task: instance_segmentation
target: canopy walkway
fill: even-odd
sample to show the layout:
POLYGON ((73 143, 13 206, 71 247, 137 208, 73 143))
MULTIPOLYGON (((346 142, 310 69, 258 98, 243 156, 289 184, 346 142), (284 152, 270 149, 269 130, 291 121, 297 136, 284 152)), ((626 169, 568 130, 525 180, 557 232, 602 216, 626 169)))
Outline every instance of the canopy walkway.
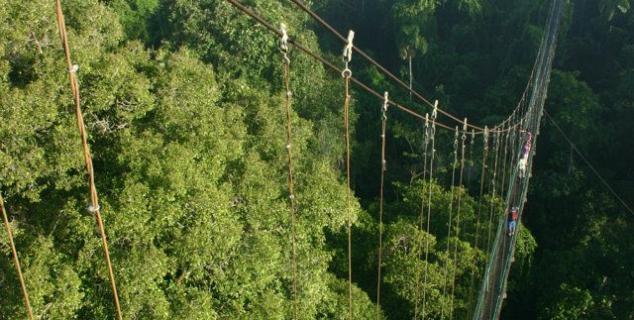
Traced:
MULTIPOLYGON (((474 314, 474 320, 483 319, 498 319, 501 311, 502 305, 506 296, 506 285, 511 265, 514 259, 514 251, 517 237, 507 237, 507 217, 502 217, 499 221, 495 240, 490 250, 487 267, 484 274, 482 285, 474 314)), ((539 133, 540 125, 544 112, 544 108, 552 66, 563 5, 563 1, 555 0, 552 5, 545 32, 537 58, 535 73, 529 85, 530 89, 529 114, 523 127, 528 132, 534 132, 536 141, 539 133)), ((520 220, 526 202, 532 164, 536 148, 534 147, 529 151, 526 174, 520 174, 519 167, 515 167, 506 195, 506 208, 518 207, 520 220)), ((521 152, 522 146, 516 146, 517 154, 521 152)))
MULTIPOLYGON (((376 298, 377 319, 381 318, 380 306, 382 277, 384 189, 388 117, 393 108, 422 122, 424 137, 424 167, 422 180, 432 182, 434 178, 437 128, 453 136, 453 147, 451 155, 451 201, 449 205, 448 239, 452 236, 459 238, 461 230, 462 204, 461 193, 455 191, 464 187, 465 162, 472 156, 476 140, 483 145, 480 184, 480 205, 478 210, 474 246, 487 252, 487 263, 479 275, 472 275, 472 282, 482 278, 479 294, 474 300, 472 314, 474 320, 498 319, 506 296, 507 281, 513 260, 517 238, 509 228, 510 221, 520 224, 529 186, 533 161, 546 99, 561 17, 564 5, 563 0, 553 0, 546 23, 544 35, 526 88, 516 107, 505 120, 491 127, 474 124, 445 110, 439 101, 428 99, 391 72, 354 44, 354 32, 350 31, 347 37, 337 31, 300 0, 291 0, 295 5, 309 15, 343 42, 343 65, 339 66, 311 50, 292 37, 286 26, 281 23, 279 28, 237 0, 225 0, 241 12, 250 16, 259 24, 279 38, 283 76, 282 82, 285 92, 286 140, 288 179, 288 203, 291 238, 291 300, 295 305, 302 287, 297 282, 298 267, 296 261, 295 215, 296 211, 292 144, 293 140, 291 121, 292 103, 289 47, 293 47, 342 77, 345 148, 345 173, 348 207, 353 199, 353 191, 350 185, 350 147, 349 114, 353 87, 376 98, 381 107, 381 177, 376 298), (354 53, 358 54, 366 61, 429 109, 424 114, 403 103, 392 100, 387 92, 383 93, 354 77, 351 65, 354 53), (517 207, 517 217, 513 218, 511 212, 500 214, 491 203, 487 208, 489 225, 495 225, 494 217, 499 216, 493 240, 490 227, 486 242, 478 237, 487 216, 481 218, 486 181, 491 183, 490 195, 504 197, 506 210, 517 207), (493 168, 488 174, 489 152, 492 156, 493 168)), ((61 2, 56 0, 57 22, 65 54, 71 90, 76 109, 77 123, 81 138, 91 200, 89 210, 95 217, 100 234, 117 319, 124 319, 120 306, 115 277, 116 266, 111 263, 104 223, 101 218, 91 156, 82 114, 77 76, 78 67, 72 63, 61 2)), ((428 280, 429 241, 417 258, 425 262, 424 268, 416 273, 416 290, 415 319, 431 318, 428 308, 429 291, 428 280)), ((453 319, 454 290, 456 278, 455 271, 445 265, 444 275, 447 280, 439 290, 452 297, 449 310, 442 310, 440 318, 453 319)), ((349 318, 353 320, 352 277, 352 221, 347 225, 348 297, 349 318)), ((428 193, 423 195, 420 213, 419 229, 430 233, 432 192, 430 187, 428 193)), ((33 318, 27 291, 23 281, 17 251, 12 245, 14 263, 18 273, 28 315, 33 318)), ((447 241, 445 254, 458 261, 458 246, 447 241)), ((1 196, 0 205, 11 244, 14 243, 1 196)), ((297 310, 293 307, 293 315, 297 318, 297 310)))

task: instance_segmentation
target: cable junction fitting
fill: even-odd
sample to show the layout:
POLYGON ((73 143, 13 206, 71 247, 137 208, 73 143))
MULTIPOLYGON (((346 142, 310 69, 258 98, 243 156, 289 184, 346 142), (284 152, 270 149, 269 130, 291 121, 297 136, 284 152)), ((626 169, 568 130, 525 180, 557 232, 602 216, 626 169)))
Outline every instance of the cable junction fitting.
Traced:
POLYGON ((280 31, 282 34, 279 45, 280 47, 280 51, 282 52, 285 65, 286 64, 290 64, 290 60, 288 56, 289 49, 288 42, 289 38, 286 24, 282 23, 280 23, 280 31))
POLYGON ((351 77, 352 76, 352 72, 349 68, 349 63, 350 63, 352 59, 353 49, 354 47, 353 42, 355 34, 354 30, 350 30, 348 34, 347 41, 345 46, 343 50, 343 59, 345 63, 345 68, 342 73, 342 77, 347 78, 351 77))
POLYGON ((97 213, 101 209, 100 205, 93 206, 91 203, 87 208, 88 211, 93 214, 97 213))
POLYGON ((389 106, 390 101, 389 100, 389 94, 386 90, 386 92, 384 92, 384 100, 382 108, 382 113, 384 121, 385 120, 387 120, 387 113, 389 106))

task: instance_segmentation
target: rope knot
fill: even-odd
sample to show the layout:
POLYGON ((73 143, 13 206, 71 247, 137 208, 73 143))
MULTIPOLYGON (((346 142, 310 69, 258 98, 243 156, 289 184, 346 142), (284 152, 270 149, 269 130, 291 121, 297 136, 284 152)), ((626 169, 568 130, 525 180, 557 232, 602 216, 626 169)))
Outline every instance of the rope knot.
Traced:
POLYGON ((93 206, 91 203, 87 208, 88 211, 92 214, 96 214, 101 209, 100 205, 93 206))

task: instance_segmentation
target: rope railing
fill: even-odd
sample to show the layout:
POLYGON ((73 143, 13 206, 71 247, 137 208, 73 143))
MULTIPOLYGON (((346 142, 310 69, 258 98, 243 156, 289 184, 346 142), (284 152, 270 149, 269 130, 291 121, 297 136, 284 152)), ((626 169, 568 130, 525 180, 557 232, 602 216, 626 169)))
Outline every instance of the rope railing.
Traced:
MULTIPOLYGON (((546 31, 536 61, 535 76, 532 80, 530 99, 526 107, 527 111, 523 118, 521 132, 526 132, 526 139, 511 140, 515 144, 512 149, 521 156, 517 166, 512 166, 512 172, 505 198, 505 208, 517 207, 517 230, 513 233, 509 232, 509 240, 507 241, 506 230, 508 217, 501 215, 498 222, 498 228, 483 280, 479 298, 474 313, 473 320, 492 319, 498 319, 501 312, 502 305, 506 295, 506 287, 513 257, 518 233, 521 226, 521 219, 526 201, 531 174, 530 174, 536 149, 527 143, 535 144, 539 132, 541 121, 544 111, 544 107, 556 44, 559 25, 563 4, 561 0, 553 0, 546 26, 546 31), (530 142, 532 132, 533 138, 530 142)), ((511 155, 511 165, 518 159, 511 155)))
MULTIPOLYGON (((278 37, 282 36, 281 32, 274 26, 252 10, 237 0, 225 0, 242 12, 255 20, 259 24, 263 26, 278 37)), ((346 70, 338 67, 318 54, 312 51, 293 38, 289 38, 288 43, 310 57, 316 60, 332 71, 338 74, 342 74, 346 70)), ((383 95, 370 87, 358 79, 350 75, 350 82, 353 83, 367 93, 381 101, 383 101, 383 95)), ((390 105, 408 114, 423 121, 425 117, 411 108, 401 103, 390 100, 390 105)), ((433 123, 441 128, 450 131, 456 130, 461 131, 461 129, 457 129, 449 125, 436 121, 433 123)), ((483 134, 484 130, 483 128, 471 126, 471 128, 476 129, 475 134, 483 134)), ((502 131, 497 126, 490 130, 491 132, 502 131)), ((352 46, 351 49, 355 51, 356 47, 352 46)), ((440 108, 438 108, 438 113, 442 112, 440 108)), ((458 121, 462 123, 462 119, 458 121)), ((348 41, 346 37, 346 43, 348 41)))
MULTIPOLYGON (((394 81, 399 85, 431 108, 434 108, 434 103, 423 96, 386 68, 357 46, 353 46, 353 50, 356 52, 367 61, 376 67, 385 75, 394 81)), ((301 0, 289 0, 297 5, 300 9, 306 13, 341 40, 345 42, 346 38, 316 13, 312 10, 301 0)), ((459 123, 463 121, 458 117, 438 107, 437 112, 444 115, 453 120, 459 123)), ((483 131, 482 127, 471 124, 467 124, 469 128, 477 129, 479 131, 483 131)))

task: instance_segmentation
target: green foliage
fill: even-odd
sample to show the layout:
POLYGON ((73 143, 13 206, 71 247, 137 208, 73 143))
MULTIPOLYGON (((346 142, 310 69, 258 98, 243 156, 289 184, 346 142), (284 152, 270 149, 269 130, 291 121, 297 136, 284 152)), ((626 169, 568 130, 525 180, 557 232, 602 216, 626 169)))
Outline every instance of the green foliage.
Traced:
MULTIPOLYGON (((284 95, 278 40, 223 0, 63 0, 74 63, 78 63, 82 103, 111 252, 125 319, 291 319, 290 237, 287 182, 284 95)), ((40 319, 113 319, 113 302, 93 217, 86 212, 88 192, 75 115, 51 0, 0 1, 0 120, 0 190, 4 195, 35 314, 40 319)), ((291 49, 292 125, 297 209, 298 319, 348 319, 346 223, 353 222, 353 313, 357 319, 375 318, 376 250, 378 229, 379 103, 372 97, 353 91, 353 186, 356 198, 348 205, 346 185, 342 178, 342 80, 302 54, 291 49)), ((528 78, 542 31, 545 1, 438 0, 354 1, 331 0, 313 5, 340 30, 355 28, 358 44, 391 69, 404 68, 402 59, 411 60, 421 93, 441 100, 442 108, 470 116, 470 122, 493 124, 514 108, 528 78)), ((509 286, 509 302, 504 317, 516 319, 627 319, 632 317, 632 222, 570 151, 569 146, 547 126, 541 135, 533 185, 520 231, 509 286)), ((395 112, 389 116, 382 303, 379 315, 386 319, 411 319, 417 295, 416 277, 427 275, 425 290, 429 315, 437 317, 453 308, 455 318, 468 318, 486 256, 487 238, 505 209, 502 199, 492 195, 487 179, 484 198, 479 199, 479 149, 468 158, 463 188, 447 189, 451 174, 451 136, 439 130, 433 182, 422 181, 422 125, 395 112), (431 232, 419 230, 419 213, 431 187, 431 232), (449 278, 456 274, 453 305, 449 278), (422 258, 429 242, 429 264, 422 258)), ((617 189, 633 191, 630 150, 634 75, 634 20, 629 1, 597 0, 575 5, 562 35, 557 69, 553 73, 547 110, 617 189)), ((285 1, 253 0, 244 2, 275 25, 285 21, 292 37, 335 62, 341 50, 304 15, 285 1)), ((0 234, 0 319, 24 318, 22 300, 4 229, 0 234)), ((401 102, 408 99, 373 68, 360 65, 354 58, 354 75, 401 102)))

